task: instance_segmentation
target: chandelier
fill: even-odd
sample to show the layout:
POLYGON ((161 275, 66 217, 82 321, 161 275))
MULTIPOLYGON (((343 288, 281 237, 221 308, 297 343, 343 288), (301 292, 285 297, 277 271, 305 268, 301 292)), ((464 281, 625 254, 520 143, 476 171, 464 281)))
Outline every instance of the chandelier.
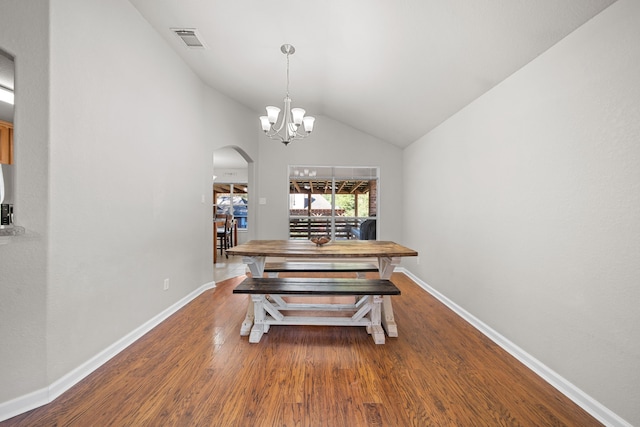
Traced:
POLYGON ((315 118, 310 116, 304 116, 305 110, 301 108, 291 108, 291 99, 289 96, 289 56, 295 53, 295 47, 289 44, 283 44, 281 48, 282 53, 286 54, 287 60, 287 78, 286 95, 284 99, 284 112, 281 118, 281 122, 277 124, 280 112, 280 108, 273 106, 266 106, 267 116, 261 116, 260 118, 262 129, 270 139, 278 140, 287 145, 292 141, 305 138, 312 132, 314 124, 315 118), (301 125, 304 129, 303 133, 298 132, 301 125))

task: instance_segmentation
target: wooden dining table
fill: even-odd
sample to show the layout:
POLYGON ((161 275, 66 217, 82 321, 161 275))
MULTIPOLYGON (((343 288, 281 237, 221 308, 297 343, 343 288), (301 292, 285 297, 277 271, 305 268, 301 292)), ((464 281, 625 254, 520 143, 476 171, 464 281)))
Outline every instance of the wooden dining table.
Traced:
MULTIPOLYGON (((400 262, 402 257, 418 256, 418 252, 391 241, 365 240, 335 240, 320 246, 308 240, 252 240, 229 249, 227 254, 243 256, 243 260, 247 265, 253 277, 263 277, 267 257, 283 257, 289 259, 305 259, 305 261, 319 262, 337 259, 351 261, 358 259, 377 258, 379 275, 381 279, 390 279, 395 268, 400 262)), ((397 325, 394 317, 392 304, 390 296, 384 296, 382 306, 382 324, 389 337, 398 337, 397 325)), ((241 335, 245 336, 249 334, 253 325, 253 304, 250 298, 247 309, 247 315, 241 327, 241 335)))

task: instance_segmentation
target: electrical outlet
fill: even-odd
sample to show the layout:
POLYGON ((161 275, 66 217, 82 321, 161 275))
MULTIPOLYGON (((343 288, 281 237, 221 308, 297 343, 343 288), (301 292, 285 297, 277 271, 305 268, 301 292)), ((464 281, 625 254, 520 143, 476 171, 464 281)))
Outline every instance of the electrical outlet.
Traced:
POLYGON ((419 257, 416 257, 416 264, 419 265, 420 264, 420 260, 419 257))
POLYGON ((167 279, 164 279, 163 290, 165 290, 165 291, 169 289, 169 278, 165 278, 167 279))

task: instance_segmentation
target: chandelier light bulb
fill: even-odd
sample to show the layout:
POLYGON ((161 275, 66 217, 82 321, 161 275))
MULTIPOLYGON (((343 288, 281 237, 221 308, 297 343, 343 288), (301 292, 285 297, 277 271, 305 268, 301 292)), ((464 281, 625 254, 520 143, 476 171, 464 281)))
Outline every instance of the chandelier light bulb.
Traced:
POLYGON ((292 108, 291 111, 292 116, 294 124, 298 126, 303 123, 303 119, 305 112, 305 110, 301 108, 292 108))
POLYGON ((303 118, 303 124, 304 128, 307 133, 311 133, 313 130, 315 119, 315 118, 311 116, 307 116, 303 118))
POLYGON ((267 116, 269 120, 269 121, 272 125, 276 123, 280 112, 280 108, 273 106, 266 106, 267 116))
POLYGON ((262 128, 263 131, 267 132, 271 128, 271 124, 267 116, 260 116, 260 120, 262 128))

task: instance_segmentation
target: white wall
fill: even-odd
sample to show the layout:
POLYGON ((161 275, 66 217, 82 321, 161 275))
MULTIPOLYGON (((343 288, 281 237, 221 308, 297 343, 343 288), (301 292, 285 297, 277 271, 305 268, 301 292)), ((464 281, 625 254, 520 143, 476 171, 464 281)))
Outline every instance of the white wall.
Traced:
POLYGON ((404 151, 404 183, 414 205, 405 202, 405 223, 409 222, 409 212, 418 209, 424 213, 421 227, 404 229, 405 243, 420 252, 420 264, 409 267, 422 279, 633 425, 640 425, 640 309, 640 110, 640 1, 621 0, 404 151))
POLYGON ((15 57, 16 85, 15 97, 15 212, 17 225, 26 227, 27 235, 10 239, 11 243, 0 246, 0 403, 46 385, 46 265, 48 200, 48 150, 47 146, 49 119, 48 74, 49 62, 48 44, 49 40, 48 1, 3 0, 0 4, 0 49, 15 57))
POLYGON ((337 166, 360 166, 379 167, 380 173, 378 211, 378 240, 401 241, 401 225, 398 219, 403 196, 402 175, 402 152, 398 147, 356 130, 326 116, 318 116, 313 132, 307 139, 292 142, 286 147, 280 142, 268 139, 260 130, 259 153, 260 157, 257 184, 257 197, 266 199, 266 204, 257 206, 258 239, 287 239, 289 230, 288 215, 289 186, 288 173, 288 165, 337 166))

